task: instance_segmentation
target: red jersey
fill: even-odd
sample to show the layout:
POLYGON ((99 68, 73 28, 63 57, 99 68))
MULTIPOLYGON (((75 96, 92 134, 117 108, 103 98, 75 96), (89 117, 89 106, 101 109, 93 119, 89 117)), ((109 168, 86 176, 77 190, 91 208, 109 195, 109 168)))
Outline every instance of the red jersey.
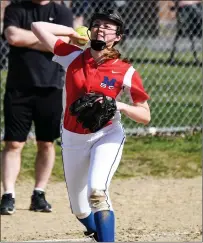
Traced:
MULTIPOLYGON (((90 48, 83 50, 76 46, 68 44, 59 39, 55 44, 53 60, 63 66, 66 70, 66 77, 64 89, 63 105, 64 107, 64 118, 63 122, 64 128, 72 132, 83 134, 90 133, 88 129, 84 129, 81 124, 77 123, 76 117, 70 115, 69 110, 70 105, 77 99, 87 92, 97 92, 115 98, 118 102, 123 92, 127 93, 132 104, 139 102, 143 102, 149 99, 148 95, 144 90, 140 76, 137 71, 133 68, 131 64, 124 62, 119 59, 114 59, 108 60, 99 65, 95 61, 91 55, 90 48)), ((120 119, 120 112, 118 112, 113 119, 120 119)))

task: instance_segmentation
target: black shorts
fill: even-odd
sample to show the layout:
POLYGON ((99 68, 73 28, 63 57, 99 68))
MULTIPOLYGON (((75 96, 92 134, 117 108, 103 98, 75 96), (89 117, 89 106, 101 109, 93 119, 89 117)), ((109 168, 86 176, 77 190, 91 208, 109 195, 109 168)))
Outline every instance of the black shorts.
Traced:
POLYGON ((62 90, 54 88, 34 88, 27 90, 20 90, 12 89, 6 90, 4 98, 4 118, 5 130, 4 141, 17 141, 22 142, 26 141, 27 137, 32 125, 34 121, 36 140, 39 141, 43 141, 52 142, 60 136, 60 128, 62 109, 62 90))

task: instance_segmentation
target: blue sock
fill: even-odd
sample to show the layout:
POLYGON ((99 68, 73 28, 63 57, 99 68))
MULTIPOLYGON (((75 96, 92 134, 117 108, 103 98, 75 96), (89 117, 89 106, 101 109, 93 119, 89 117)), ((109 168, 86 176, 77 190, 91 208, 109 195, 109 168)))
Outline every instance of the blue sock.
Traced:
POLYGON ((100 211, 95 213, 94 215, 97 232, 97 234, 99 242, 114 242, 115 240, 115 220, 114 213, 113 211, 103 210, 105 211, 100 211))
POLYGON ((81 219, 77 218, 86 228, 88 232, 96 232, 96 227, 94 217, 94 215, 91 211, 91 213, 88 217, 81 219))

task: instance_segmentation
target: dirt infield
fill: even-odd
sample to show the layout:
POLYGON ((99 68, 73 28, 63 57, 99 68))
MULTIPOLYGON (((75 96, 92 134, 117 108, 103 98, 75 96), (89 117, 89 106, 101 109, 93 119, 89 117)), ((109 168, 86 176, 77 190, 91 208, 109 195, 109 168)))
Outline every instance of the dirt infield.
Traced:
MULTIPOLYGON (((140 241, 144 242, 149 241, 181 242, 186 241, 202 241, 202 177, 192 179, 164 179, 158 180, 151 178, 140 179, 136 178, 122 180, 118 179, 113 181, 111 188, 111 195, 116 215, 116 222, 117 228, 116 241, 122 241, 131 242, 140 241)), ((48 214, 44 213, 35 213, 28 210, 30 199, 30 193, 33 186, 33 182, 27 183, 18 183, 16 189, 16 213, 11 216, 1 216, 1 242, 9 241, 9 242, 38 240, 77 239, 84 237, 82 233, 84 229, 71 213, 68 200, 65 183, 49 183, 47 190, 47 198, 53 207, 53 212, 48 214)))

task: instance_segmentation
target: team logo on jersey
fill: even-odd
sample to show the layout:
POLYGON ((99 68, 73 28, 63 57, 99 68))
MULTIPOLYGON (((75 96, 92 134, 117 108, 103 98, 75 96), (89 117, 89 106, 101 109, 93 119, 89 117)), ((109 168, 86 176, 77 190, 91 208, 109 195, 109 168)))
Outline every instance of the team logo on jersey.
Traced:
POLYGON ((104 76, 104 80, 103 80, 100 85, 103 89, 104 88, 108 87, 108 89, 114 89, 115 84, 116 80, 115 78, 114 80, 114 78, 110 80, 107 76, 104 76))

